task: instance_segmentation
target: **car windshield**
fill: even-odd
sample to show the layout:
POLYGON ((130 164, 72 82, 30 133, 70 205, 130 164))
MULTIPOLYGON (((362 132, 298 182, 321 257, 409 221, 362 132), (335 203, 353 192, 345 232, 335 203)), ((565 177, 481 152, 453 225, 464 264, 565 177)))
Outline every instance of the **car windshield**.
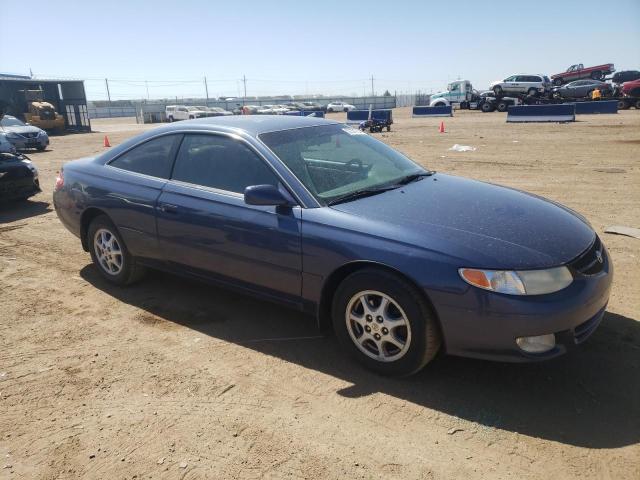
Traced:
POLYGON ((4 127, 19 126, 25 126, 25 123, 15 118, 11 117, 3 117, 0 121, 0 125, 4 127))
POLYGON ((196 111, 200 110, 199 107, 187 107, 187 110, 190 111, 196 111))
POLYGON ((336 200, 359 192, 388 187, 414 175, 428 174, 428 172, 405 156, 385 144, 354 128, 339 124, 335 124, 264 133, 259 136, 260 140, 267 145, 296 176, 322 205, 327 205, 336 200))

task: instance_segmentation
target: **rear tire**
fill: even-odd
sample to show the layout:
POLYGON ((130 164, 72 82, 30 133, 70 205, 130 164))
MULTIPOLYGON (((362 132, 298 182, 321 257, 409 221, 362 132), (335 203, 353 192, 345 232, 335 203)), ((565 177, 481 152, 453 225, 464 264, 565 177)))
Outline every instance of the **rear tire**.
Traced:
POLYGON ((630 104, 627 101, 623 100, 618 100, 618 109, 621 110, 625 110, 630 108, 630 104))
POLYGON ((635 105, 634 105, 636 109, 640 110, 640 100, 636 100, 635 105))
POLYGON ((500 112, 506 112, 508 109, 509 104, 506 102, 502 101, 498 103, 496 109, 500 112))
POLYGON ((527 93, 528 95, 532 97, 536 97, 538 93, 537 89, 533 88, 530 88, 527 93))
POLYGON ((503 90, 500 86, 496 86, 493 88, 493 92, 494 92, 496 96, 501 96, 503 94, 503 90))
POLYGON ((173 116, 169 116, 168 119, 169 123, 173 123, 174 122, 174 118, 173 116))
POLYGON ((435 357, 441 345, 441 335, 434 313, 424 297, 416 288, 401 276, 383 270, 367 268, 356 272, 348 276, 339 286, 335 294, 332 307, 332 315, 334 331, 342 347, 359 362, 368 368, 383 375, 404 376, 416 373, 435 357))
POLYGON ((563 83, 563 79, 561 78, 557 78, 553 80, 553 85, 557 86, 561 86, 563 83))
POLYGON ((138 280, 144 275, 145 269, 137 264, 135 257, 130 255, 126 246, 116 227, 106 215, 100 215, 95 218, 89 226, 87 234, 87 242, 93 263, 103 278, 113 284, 121 286, 131 284, 138 280))
POLYGON ((481 108, 482 112, 487 113, 491 112, 495 110, 495 108, 492 103, 486 102, 482 104, 481 108))
POLYGON ((590 78, 594 79, 595 80, 600 80, 604 77, 603 76, 602 72, 598 71, 596 71, 591 73, 590 78))

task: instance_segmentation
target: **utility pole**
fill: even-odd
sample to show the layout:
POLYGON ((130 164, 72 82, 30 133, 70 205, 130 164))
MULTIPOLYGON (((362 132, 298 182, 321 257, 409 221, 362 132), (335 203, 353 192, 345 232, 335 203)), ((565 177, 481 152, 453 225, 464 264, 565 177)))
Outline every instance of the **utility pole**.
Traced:
POLYGON ((205 75, 204 77, 204 83, 206 95, 206 99, 207 105, 208 106, 209 97, 208 88, 207 79, 205 75))
POLYGON ((109 87, 108 80, 109 79, 105 78, 106 91, 107 93, 109 104, 111 104, 111 100, 109 87))
POLYGON ((244 94, 243 99, 243 106, 245 105, 247 93, 246 90, 246 77, 243 73, 244 94))
POLYGON ((372 73, 371 78, 371 86, 372 96, 375 96, 374 85, 374 78, 372 73))
POLYGON ((146 90, 147 96, 147 100, 149 100, 149 94, 148 83, 146 79, 145 81, 146 90))

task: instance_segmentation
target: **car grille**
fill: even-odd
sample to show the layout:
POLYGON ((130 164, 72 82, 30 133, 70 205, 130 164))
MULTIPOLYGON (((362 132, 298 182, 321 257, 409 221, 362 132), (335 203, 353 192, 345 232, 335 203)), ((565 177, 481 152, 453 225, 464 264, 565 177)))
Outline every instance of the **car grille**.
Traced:
POLYGON ((38 132, 26 132, 28 133, 24 133, 20 134, 24 137, 29 138, 35 138, 38 136, 38 132))
POLYGON ((591 276, 599 273, 603 270, 606 257, 606 253, 598 236, 596 234, 596 239, 590 248, 569 264, 575 271, 583 275, 591 276))

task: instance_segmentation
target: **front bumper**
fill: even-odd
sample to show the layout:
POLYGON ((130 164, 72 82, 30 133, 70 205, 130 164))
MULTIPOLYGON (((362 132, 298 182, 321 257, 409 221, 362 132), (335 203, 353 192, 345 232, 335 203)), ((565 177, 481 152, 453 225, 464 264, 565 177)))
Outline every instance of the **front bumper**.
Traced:
POLYGON ((41 191, 38 179, 37 178, 29 177, 30 178, 25 178, 2 181, 0 181, 0 200, 5 200, 25 199, 37 194, 41 191))
POLYGON ((37 136, 39 137, 31 138, 22 137, 19 139, 9 139, 14 146, 18 150, 25 150, 34 148, 38 148, 42 149, 49 145, 49 140, 48 136, 37 136))
POLYGON ((497 294, 470 286, 463 295, 440 293, 430 294, 439 316, 446 350, 449 354, 483 359, 516 362, 547 360, 563 354, 585 341, 598 327, 604 315, 612 284, 613 270, 608 253, 604 253, 604 268, 599 274, 591 276, 582 275, 576 276, 574 281, 568 288, 552 294, 528 297, 497 294), (534 354, 525 352, 516 345, 516 337, 545 335, 555 333, 556 347, 544 353, 534 354))

